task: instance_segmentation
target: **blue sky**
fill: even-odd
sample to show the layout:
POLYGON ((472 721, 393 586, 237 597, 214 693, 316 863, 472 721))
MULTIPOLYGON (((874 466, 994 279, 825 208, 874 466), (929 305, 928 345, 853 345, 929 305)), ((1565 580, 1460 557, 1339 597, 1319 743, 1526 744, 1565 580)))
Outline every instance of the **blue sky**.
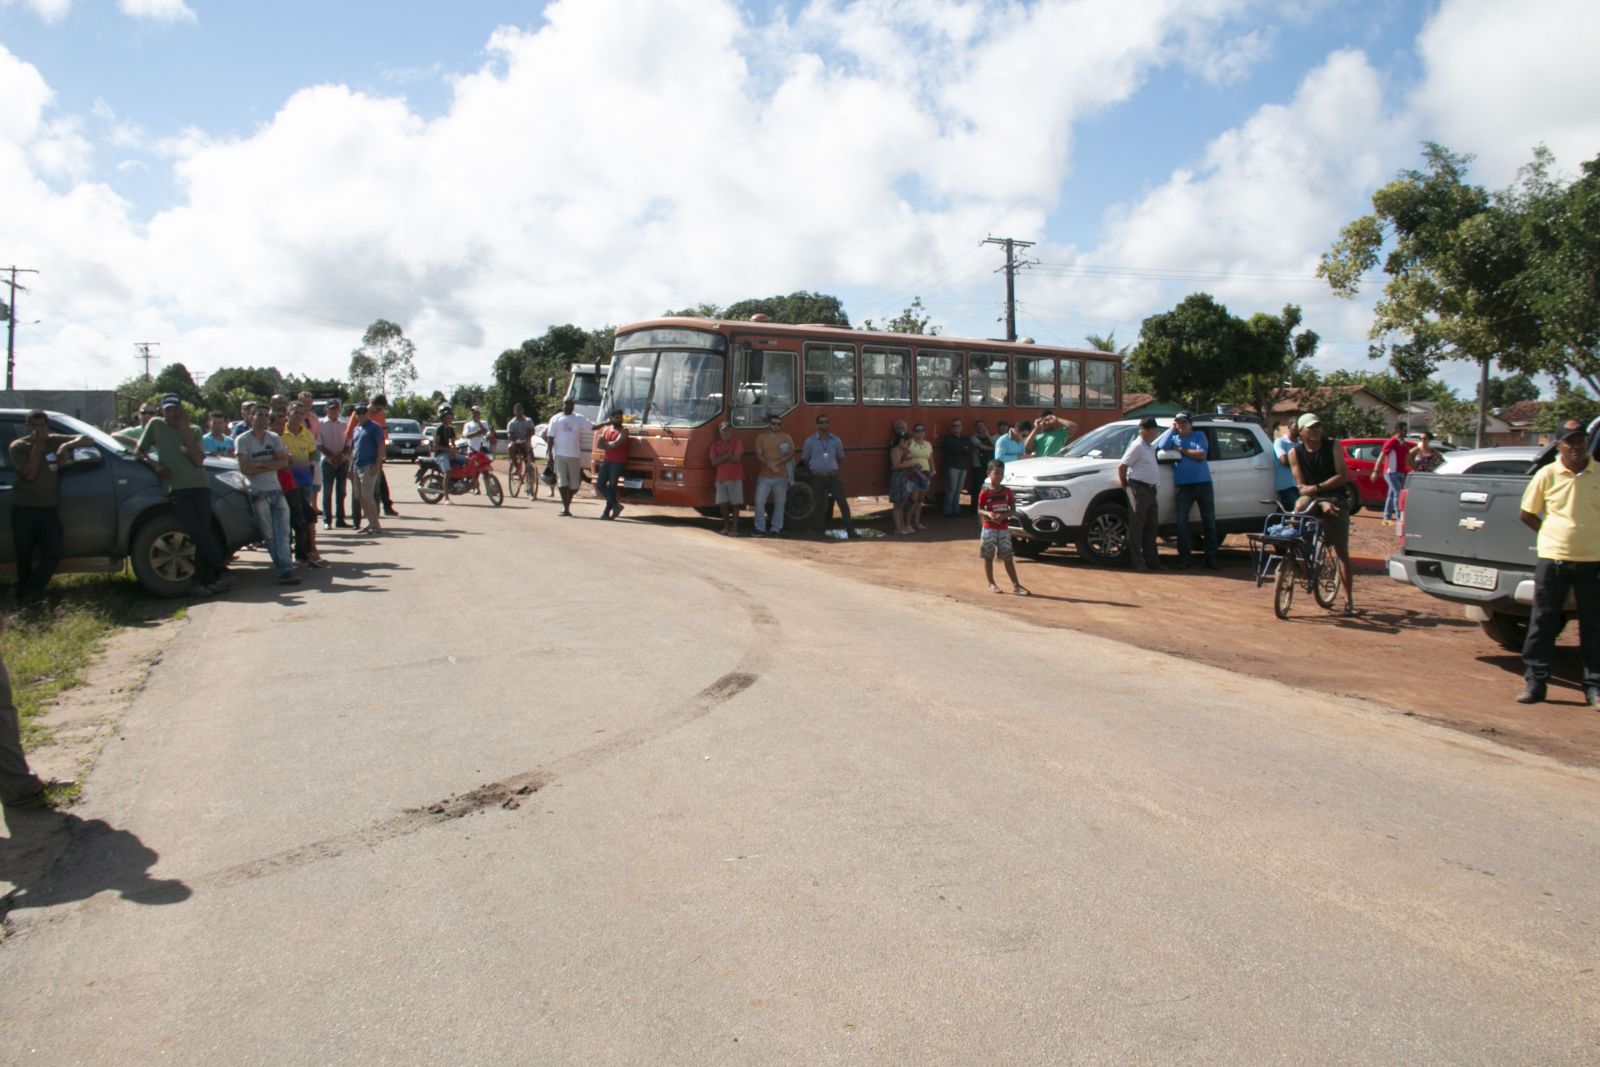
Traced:
POLYGON ((567 0, 563 3, 211 3, 195 0, 0 0, 0 180, 21 192, 0 224, 0 260, 41 269, 31 304, 20 304, 19 385, 111 385, 132 369, 132 341, 160 339, 162 355, 201 370, 248 362, 337 376, 365 324, 382 313, 418 340, 425 388, 486 379, 493 355, 554 323, 613 324, 690 303, 808 289, 840 294, 854 319, 890 317, 917 294, 949 335, 995 336, 1003 288, 989 234, 1031 239, 1039 266, 1019 277, 1020 331, 1051 343, 1079 344, 1090 331, 1132 340, 1140 320, 1203 288, 1243 315, 1297 302, 1323 339, 1323 368, 1363 365, 1371 298, 1337 302, 1310 275, 1318 255, 1427 138, 1478 154, 1477 180, 1500 186, 1543 140, 1568 172, 1600 150, 1599 5, 1572 0, 1396 2, 926 0, 740 5, 727 0, 567 0))

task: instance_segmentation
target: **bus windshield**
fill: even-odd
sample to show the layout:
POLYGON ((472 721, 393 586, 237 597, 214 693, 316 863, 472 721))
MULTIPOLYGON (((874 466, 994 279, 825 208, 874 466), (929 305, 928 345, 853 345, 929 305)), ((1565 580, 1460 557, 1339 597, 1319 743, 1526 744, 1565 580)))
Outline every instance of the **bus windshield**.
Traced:
POLYGON ((612 410, 621 410, 627 422, 647 425, 701 427, 723 411, 724 356, 718 354, 688 351, 637 351, 617 353, 613 359, 602 417, 608 417, 612 410))

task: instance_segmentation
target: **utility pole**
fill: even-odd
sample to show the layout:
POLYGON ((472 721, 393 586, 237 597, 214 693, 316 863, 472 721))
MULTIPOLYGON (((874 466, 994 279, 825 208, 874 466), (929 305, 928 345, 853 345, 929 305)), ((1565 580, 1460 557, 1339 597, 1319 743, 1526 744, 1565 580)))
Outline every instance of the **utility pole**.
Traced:
POLYGON ((1006 262, 1003 268, 1006 278, 1006 340, 1015 341, 1017 337, 1016 330, 1015 297, 1015 272, 1027 263, 1017 263, 1014 251, 1018 248, 1032 247, 1034 242, 1017 240, 1012 238, 995 238, 990 236, 981 243, 1002 245, 1005 250, 1006 262))
POLYGON ((142 359, 145 366, 145 377, 147 381, 151 380, 150 365, 151 361, 158 358, 151 353, 150 348, 159 345, 159 342, 136 342, 133 346, 140 350, 140 355, 135 359, 142 359))
POLYGON ((6 309, 6 319, 8 330, 6 387, 8 391, 14 388, 16 310, 16 293, 20 289, 26 293, 26 288, 18 285, 16 279, 17 273, 39 273, 37 270, 12 266, 0 269, 9 272, 9 299, 6 309))

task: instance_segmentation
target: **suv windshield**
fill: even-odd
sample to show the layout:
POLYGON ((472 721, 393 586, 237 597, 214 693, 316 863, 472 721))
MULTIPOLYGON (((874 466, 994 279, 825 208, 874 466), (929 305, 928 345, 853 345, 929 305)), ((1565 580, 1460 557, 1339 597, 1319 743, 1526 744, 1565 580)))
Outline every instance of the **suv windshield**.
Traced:
POLYGON ((1068 458, 1120 459, 1137 431, 1136 424, 1120 423, 1103 426, 1070 443, 1061 455, 1068 458))

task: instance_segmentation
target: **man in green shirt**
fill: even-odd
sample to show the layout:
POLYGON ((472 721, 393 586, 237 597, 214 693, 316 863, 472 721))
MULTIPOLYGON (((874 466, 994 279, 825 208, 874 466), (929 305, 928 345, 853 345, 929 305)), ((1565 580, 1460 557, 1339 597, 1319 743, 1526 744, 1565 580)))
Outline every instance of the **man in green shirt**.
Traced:
POLYGON ((87 435, 72 436, 50 433, 48 416, 42 409, 29 412, 25 422, 25 435, 10 443, 9 452, 11 466, 17 471, 17 480, 12 490, 11 522, 16 561, 16 593, 18 606, 26 606, 41 597, 62 558, 63 538, 59 512, 59 469, 62 462, 70 460, 71 449, 95 446, 87 435), (39 558, 37 566, 33 562, 36 551, 39 558))
POLYGON ((139 439, 144 429, 158 415, 158 409, 148 403, 143 403, 138 410, 138 423, 113 432, 111 436, 130 447, 134 447, 139 439))
POLYGON ((161 399, 161 418, 152 420, 145 425, 135 446, 138 458, 152 468, 165 484, 173 510, 196 549, 193 593, 208 596, 232 587, 232 580, 225 572, 226 556, 214 533, 209 473, 204 469, 204 454, 198 433, 176 394, 168 394, 161 399), (155 451, 156 459, 151 459, 150 452, 155 451))
POLYGON ((1062 452, 1076 428, 1076 424, 1070 421, 1057 418, 1051 410, 1045 409, 1040 415, 1024 443, 1024 455, 1031 457, 1042 457, 1053 456, 1062 452))

